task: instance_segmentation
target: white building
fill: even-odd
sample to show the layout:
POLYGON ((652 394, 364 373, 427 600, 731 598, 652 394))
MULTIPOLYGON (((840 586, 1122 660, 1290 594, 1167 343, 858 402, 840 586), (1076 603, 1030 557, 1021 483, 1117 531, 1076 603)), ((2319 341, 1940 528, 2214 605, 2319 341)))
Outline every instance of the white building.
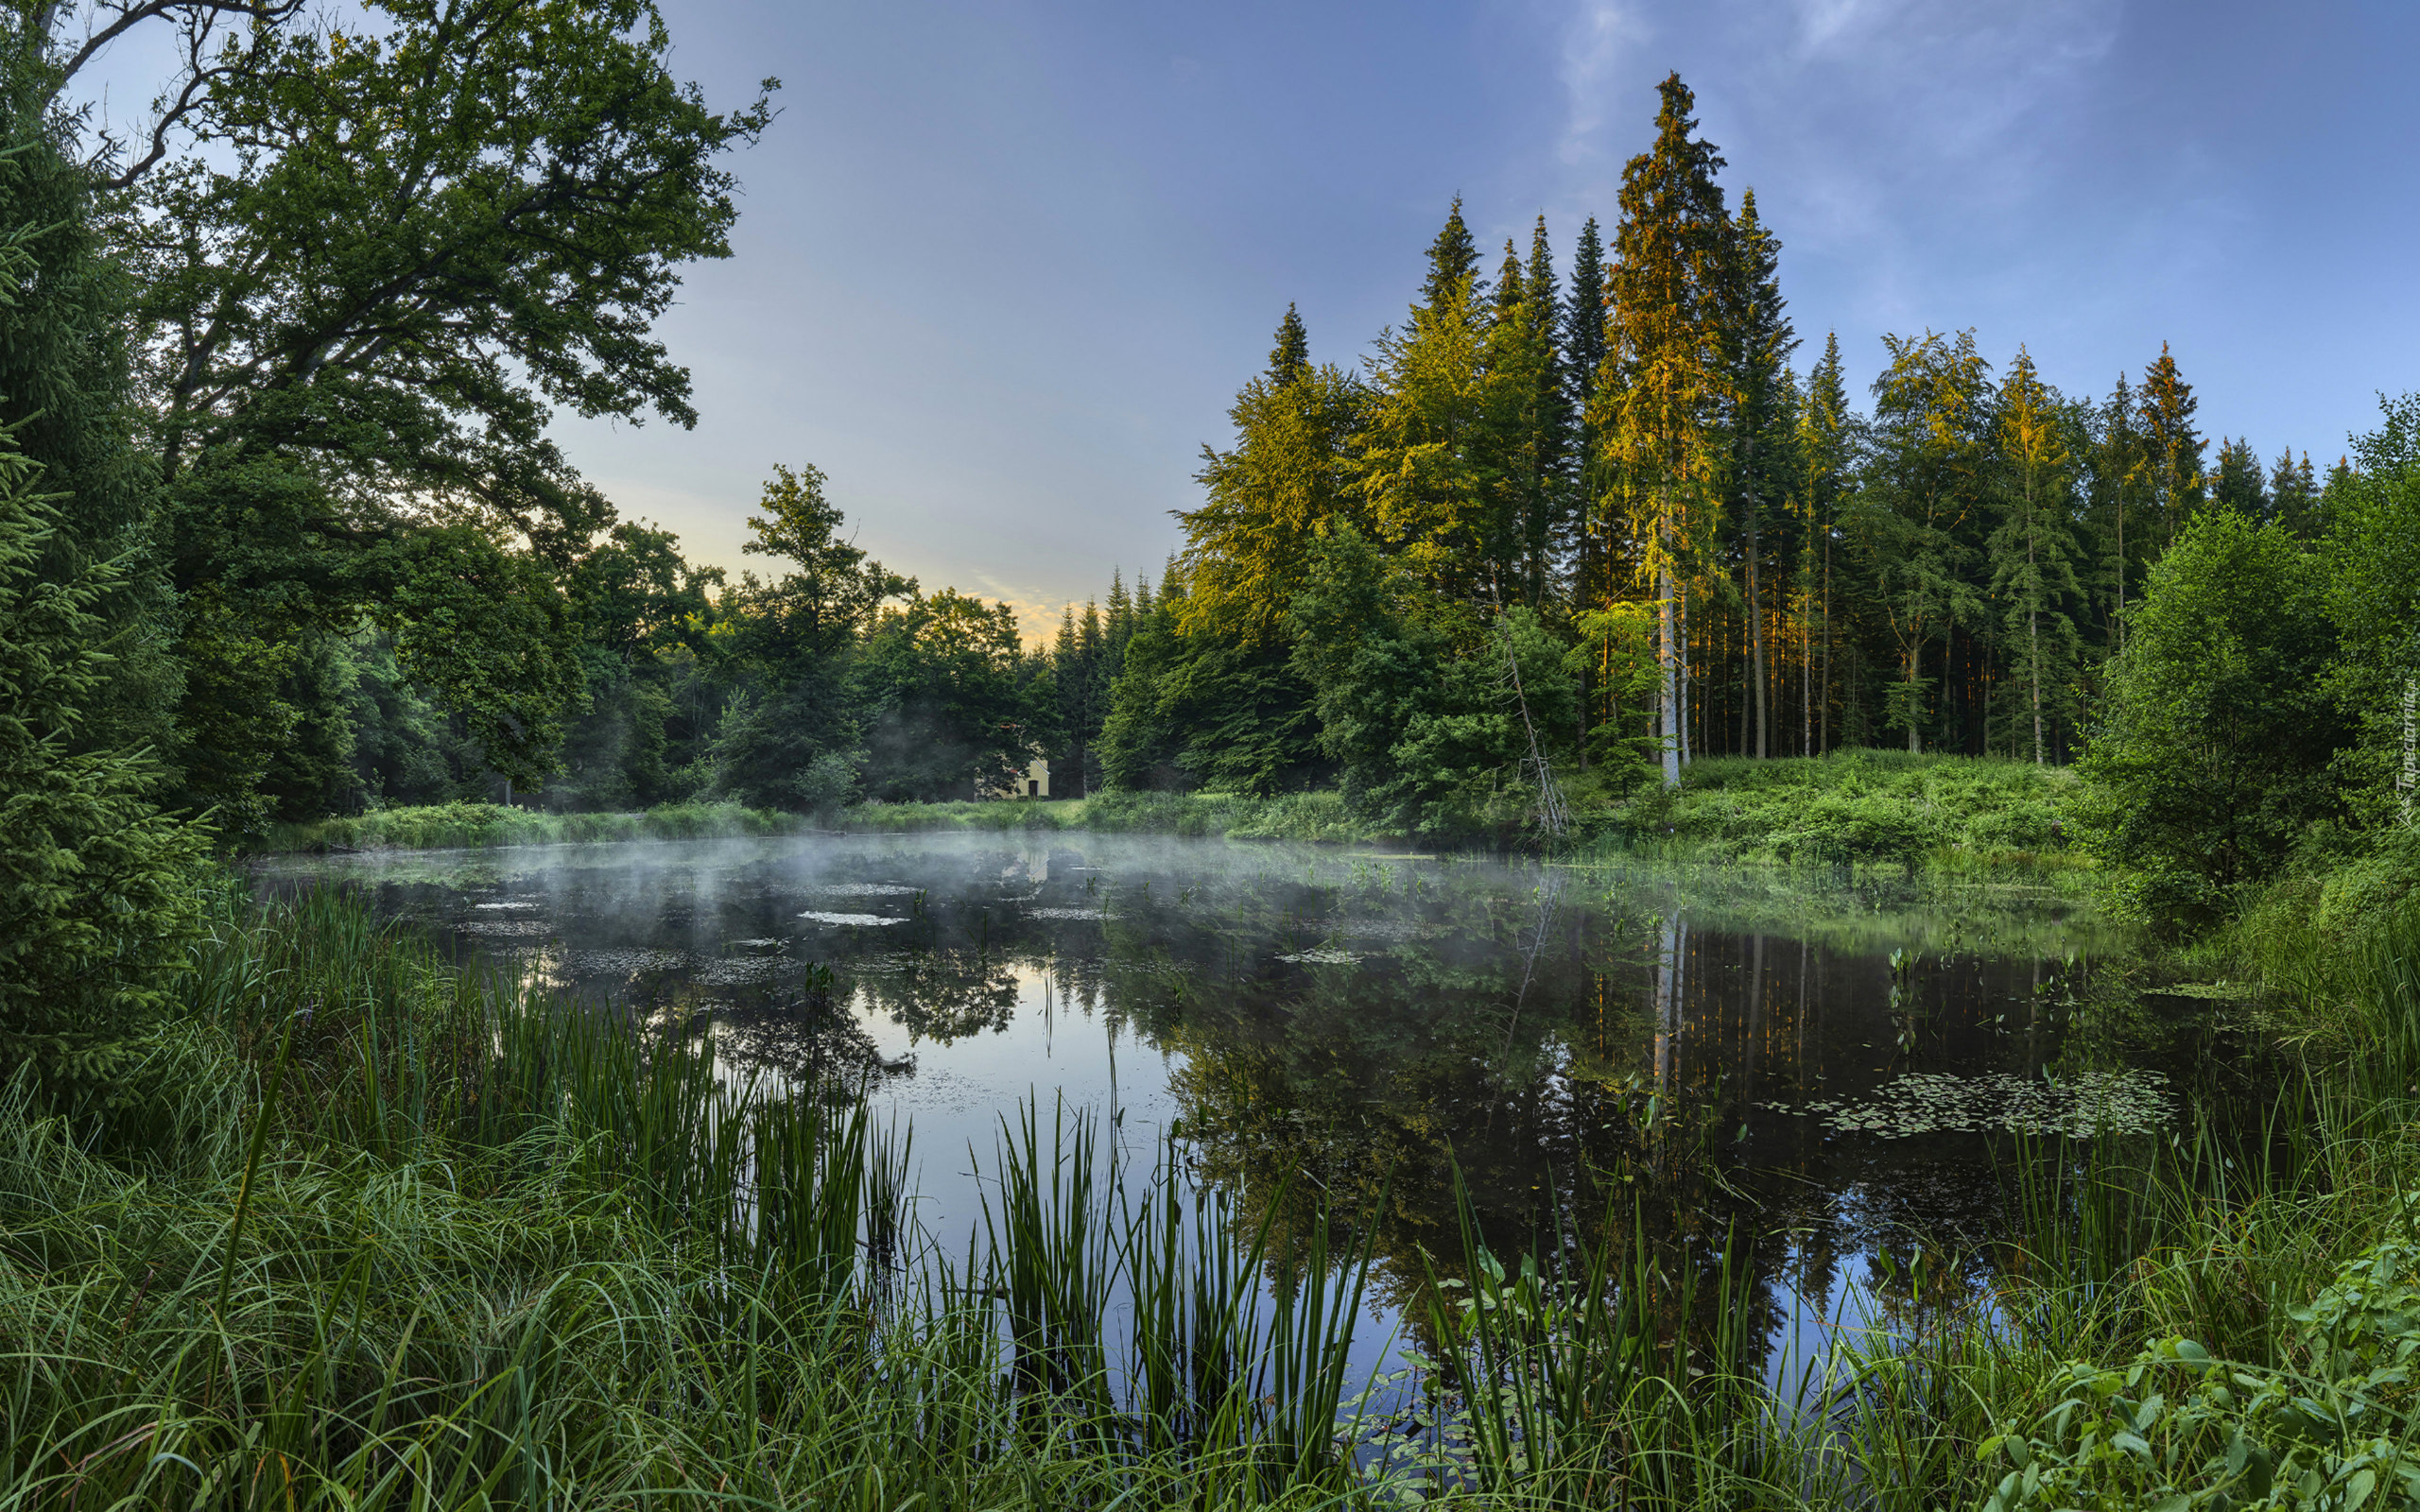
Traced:
POLYGON ((1048 799, 1051 795, 1048 762, 1037 755, 1030 762, 1024 774, 982 796, 994 799, 1048 799))

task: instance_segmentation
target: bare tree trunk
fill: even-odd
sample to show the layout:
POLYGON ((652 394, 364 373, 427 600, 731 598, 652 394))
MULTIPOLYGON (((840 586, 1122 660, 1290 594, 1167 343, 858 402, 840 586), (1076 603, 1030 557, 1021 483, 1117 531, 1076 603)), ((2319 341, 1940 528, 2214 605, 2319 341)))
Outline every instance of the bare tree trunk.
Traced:
POLYGON ((1768 713, 1765 679, 1766 666, 1759 566, 1759 540, 1753 507, 1749 515, 1747 537, 1748 555, 1747 576, 1752 671, 1754 683, 1754 753, 1759 759, 1769 757, 1768 713))
POLYGON ((2041 680, 2038 631, 2038 585, 2033 578, 2034 542, 2029 520, 2028 550, 2029 582, 2033 600, 2029 606, 2029 650, 2034 752, 2037 766, 2046 762, 2042 710, 2041 680))
POLYGON ((1668 789, 1679 786, 1681 763, 1678 726, 1681 706, 1680 646, 1673 571, 1668 563, 1659 570, 1658 661, 1660 664, 1659 709, 1661 719, 1663 784, 1668 789))
POLYGON ((1692 759, 1689 721, 1690 710, 1691 672, 1689 654, 1688 610, 1685 585, 1676 577, 1678 648, 1678 718, 1679 762, 1685 766, 1692 759))
POLYGON ((1831 544, 1828 528, 1824 534, 1824 564, 1822 585, 1823 670, 1821 693, 1822 706, 1819 717, 1821 752, 1827 754, 1830 750, 1829 708, 1832 692, 1832 641, 1829 625, 1829 584, 1831 558, 1831 544))
POLYGON ((1800 608, 1800 653, 1802 720, 1802 758, 1814 754, 1813 712, 1811 679, 1814 653, 1812 642, 1812 616, 1809 612, 1808 596, 1802 586, 1800 608))
POLYGON ((1920 689, 1921 640, 1920 635, 1910 644, 1908 663, 1908 679, 1910 690, 1910 720, 1907 748, 1911 754, 1920 751, 1921 700, 1920 689))

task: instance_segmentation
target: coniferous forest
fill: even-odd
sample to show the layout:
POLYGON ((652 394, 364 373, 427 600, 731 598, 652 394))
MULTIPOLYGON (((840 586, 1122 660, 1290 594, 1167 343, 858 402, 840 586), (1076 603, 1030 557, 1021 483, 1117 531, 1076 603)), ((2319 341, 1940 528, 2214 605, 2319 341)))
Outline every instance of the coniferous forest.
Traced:
MULTIPOLYGON (((1787 246, 1668 76, 1617 192, 1570 240, 1483 247, 1453 202, 1397 325, 1313 333, 1291 306, 1206 446, 1166 563, 1100 564, 1102 592, 1030 644, 1011 606, 892 572, 856 543, 846 478, 769 455, 740 565, 705 564, 587 480, 549 430, 556 416, 694 425, 692 375, 657 329, 696 266, 733 256, 744 150, 775 129, 779 84, 709 102, 652 0, 380 0, 348 22, 292 0, 17 5, 0 24, 0 1506, 812 1505, 1490 1506, 2420 1506, 2420 1411, 2406 1377, 2420 1265, 2408 1227, 2419 1063, 2420 401, 2395 373, 2341 442, 2205 415, 2167 346, 2086 392, 2051 385, 2057 355, 1942 320, 1858 354, 1791 318, 1787 246), (1519 937, 1409 969, 1380 1013, 1356 973, 1469 925, 1449 903, 1349 949, 1237 884, 1228 917, 1147 936, 1178 907, 1047 844, 981 907, 868 872, 717 967, 797 971, 760 1018, 858 1058, 732 1075, 719 999, 589 1002, 519 957, 452 954, 375 909, 385 879, 280 892, 264 857, 524 840, 752 836, 804 846, 956 827, 1351 841, 1436 870, 1519 937), (2047 1099, 2163 1061, 2211 1072, 2163 1127, 2005 1123, 1982 1231, 1872 1240, 1860 1280, 1882 1317, 1789 1397, 1768 1375, 1775 1276, 1815 1229, 1745 1196, 1784 1073, 1766 960, 1794 927, 1803 1015, 1812 947, 1832 950, 1902 1073, 1942 1032, 1922 975, 2019 939, 2033 974, 1989 1043, 2047 1099), (876 1128, 870 1088, 911 1066, 835 1016, 924 991, 995 1034, 1012 1022, 1011 919, 1099 931, 1083 1013, 1154 1033, 1173 1088, 1164 1169, 1095 1161, 1099 1125, 1004 1114, 979 1253, 952 1232, 919 1250, 906 1137, 876 1128), (1729 907, 1754 994, 1745 1086, 1686 1069, 1688 906, 1729 907), (1585 1136, 1519 1214, 1457 1162, 1550 1103, 1585 1136), (182 61, 144 130, 107 129, 86 101, 109 46, 140 34, 182 61), (1543 1004, 1566 885, 1627 943, 1543 1004), (1365 1390, 1346 1374, 1365 1284, 1384 1291, 1415 1360, 1365 1390), (1388 1118, 1424 1155, 1329 1184, 1388 1118), (814 932, 905 926, 895 959, 814 932), (1054 802, 1007 803, 1041 758, 1054 802), (1654 1022, 1611 1004, 1635 967, 1654 1022)), ((1792 1181, 1833 1149, 1793 1124, 1792 1181)), ((1061 933, 1025 965, 1080 975, 1061 933)), ((1322 850, 1284 851, 1315 902, 1322 850)))

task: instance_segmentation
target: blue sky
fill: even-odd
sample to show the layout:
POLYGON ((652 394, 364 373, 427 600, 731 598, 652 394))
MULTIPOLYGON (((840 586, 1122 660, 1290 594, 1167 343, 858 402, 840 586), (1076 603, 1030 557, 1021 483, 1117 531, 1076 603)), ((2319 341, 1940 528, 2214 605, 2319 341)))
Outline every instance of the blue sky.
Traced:
POLYGON ((1836 329, 1861 393, 1888 332, 1972 328, 1996 362, 2025 342, 2052 383, 2099 395, 2172 345, 2207 430, 2333 460, 2384 391, 2420 388, 2418 6, 1815 0, 1476 5, 784 4, 762 0, 663 0, 682 72, 734 107, 766 73, 783 77, 782 116, 762 145, 734 160, 747 190, 733 261, 697 268, 661 334, 696 373, 699 427, 565 422, 568 452, 625 509, 679 531, 693 558, 739 567, 745 516, 774 462, 818 464, 868 549, 898 571, 1015 604, 1032 632, 1105 585, 1113 564, 1156 575, 1197 492, 1190 476, 1289 300, 1300 304, 1320 359, 1355 363, 1411 298, 1428 241, 1456 194, 1490 252, 1545 213, 1560 258, 1586 215, 1612 224, 1621 164, 1649 140, 1657 80, 1675 67, 1697 92, 1703 127, 1783 242, 1782 283, 1809 360, 1836 329))

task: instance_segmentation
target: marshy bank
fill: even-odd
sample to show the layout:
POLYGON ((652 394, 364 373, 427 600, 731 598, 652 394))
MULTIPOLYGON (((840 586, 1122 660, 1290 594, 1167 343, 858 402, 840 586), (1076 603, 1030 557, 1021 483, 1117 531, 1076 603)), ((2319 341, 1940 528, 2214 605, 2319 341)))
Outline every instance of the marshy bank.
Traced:
POLYGON ((2159 1473, 2195 1490, 2315 1472, 2337 1494, 2398 1454, 2409 1421, 2400 1383, 2368 1380, 2407 1276, 2399 1194, 2420 1186, 2403 1123, 2416 994, 2394 940, 2345 957, 2329 984, 2352 1055, 2275 1080, 2193 1086, 2218 1035, 2245 1039, 2235 998, 2144 1000, 2049 888, 1991 907, 1990 889, 1851 874, 1842 898, 1797 900, 1800 937, 1785 938, 1787 875, 1764 868, 1505 868, 1251 847, 1188 871, 1141 840, 1001 849, 979 836, 849 841, 793 899, 748 883, 746 848, 702 846, 710 885, 613 867, 543 882, 523 858, 368 857, 329 863, 397 926, 296 873, 288 901, 220 919, 145 1094, 114 1112, 45 1120, 19 1091, 0 1115, 12 1503, 354 1504, 856 1500, 872 1504, 1390 1505, 1446 1491, 1506 1505, 1979 1505, 2014 1473, 2013 1505, 2153 1504, 2159 1473), (899 1101, 1023 1053, 1033 1024, 1081 1104, 1088 1031, 1120 1094, 1090 1122, 1041 1092, 949 1127, 899 1101), (2130 1100, 2092 1075, 2147 1063, 2144 1036, 2167 1044, 2166 1122, 2120 1129, 2130 1100), (787 908, 792 933, 757 935, 751 899, 787 908), (2156 1460, 2108 1452, 2118 1410, 2156 1460), (2229 1361, 2228 1400, 2212 1398, 2195 1350, 2229 1361), (1945 1182, 1936 1148, 1964 1141, 1980 1153, 1945 1182), (658 936, 635 937, 627 897, 651 897, 658 936), (484 968, 426 944, 428 930, 480 948, 484 968), (1145 1042, 1160 1050, 1170 1093, 1154 1105, 1145 1042), (901 869, 945 855, 958 885, 901 869), (2135 1373, 2146 1339, 2187 1339, 2135 1373))
POLYGON ((751 809, 735 802, 694 802, 627 813, 556 812, 544 808, 469 803, 384 809, 271 828, 253 848, 259 853, 470 848, 649 839, 679 840, 808 833, 1089 833, 1425 848, 1541 849, 1578 854, 1826 868, 1859 865, 2085 871, 2062 808, 2075 791, 2072 771, 2005 759, 1853 749, 1809 759, 1703 758, 1687 765, 1680 788, 1605 788, 1599 774, 1579 774, 1567 782, 1572 830, 1558 840, 1535 833, 1532 796, 1514 788, 1465 805, 1435 830, 1407 833, 1357 811, 1334 789, 1260 797, 1238 793, 1114 791, 1088 798, 946 802, 861 803, 813 816, 751 809))

